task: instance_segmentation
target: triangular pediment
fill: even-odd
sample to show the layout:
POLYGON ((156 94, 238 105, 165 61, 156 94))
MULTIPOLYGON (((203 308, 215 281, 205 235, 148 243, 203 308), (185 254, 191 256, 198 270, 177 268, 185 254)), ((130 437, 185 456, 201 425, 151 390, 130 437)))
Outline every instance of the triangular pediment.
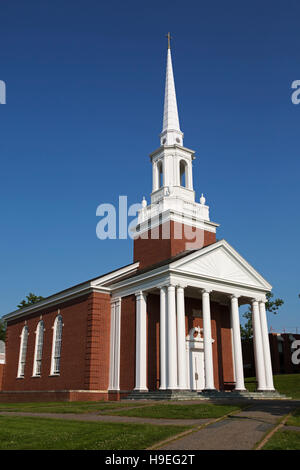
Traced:
POLYGON ((179 260, 172 263, 172 268, 179 272, 189 273, 210 279, 214 279, 218 280, 267 290, 271 290, 271 285, 243 258, 224 240, 221 241, 197 251, 179 260))

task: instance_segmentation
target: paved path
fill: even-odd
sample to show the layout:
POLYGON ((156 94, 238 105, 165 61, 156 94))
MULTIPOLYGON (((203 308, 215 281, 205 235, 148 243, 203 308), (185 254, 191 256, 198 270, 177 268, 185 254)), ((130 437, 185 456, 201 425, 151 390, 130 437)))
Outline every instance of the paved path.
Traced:
POLYGON ((198 431, 192 432, 184 437, 170 442, 159 449, 170 450, 251 450, 263 438, 267 431, 271 430, 282 418, 297 406, 296 402, 270 401, 268 402, 258 402, 250 406, 248 409, 226 418, 208 425, 198 431))
POLYGON ((4 412, 0 411, 0 415, 7 416, 39 417, 44 418, 61 419, 83 421, 105 422, 118 423, 135 423, 142 424, 165 425, 189 426, 193 426, 200 427, 198 426, 214 421, 211 419, 162 419, 121 416, 104 415, 88 413, 84 414, 58 413, 42 413, 20 412, 4 412))

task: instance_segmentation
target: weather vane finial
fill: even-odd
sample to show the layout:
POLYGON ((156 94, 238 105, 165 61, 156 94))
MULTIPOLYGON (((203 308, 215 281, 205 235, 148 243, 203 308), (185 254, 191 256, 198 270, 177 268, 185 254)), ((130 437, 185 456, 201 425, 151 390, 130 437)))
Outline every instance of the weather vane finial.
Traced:
POLYGON ((171 36, 169 31, 168 34, 166 36, 168 39, 168 49, 170 49, 170 46, 171 36))

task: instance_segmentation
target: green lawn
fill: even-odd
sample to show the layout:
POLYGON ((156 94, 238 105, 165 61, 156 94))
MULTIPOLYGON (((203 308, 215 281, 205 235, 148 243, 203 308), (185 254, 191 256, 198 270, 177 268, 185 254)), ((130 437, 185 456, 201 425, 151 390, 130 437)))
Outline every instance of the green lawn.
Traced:
POLYGON ((300 432, 284 430, 277 431, 265 445, 262 450, 300 450, 300 432))
POLYGON ((137 406, 137 403, 114 402, 106 402, 100 401, 102 402, 44 402, 22 403, 0 403, 0 411, 30 412, 59 413, 74 413, 78 414, 83 413, 94 413, 101 412, 104 410, 113 410, 117 408, 124 408, 132 406, 137 406))
POLYGON ((194 404, 190 405, 178 404, 159 404, 140 408, 119 410, 120 411, 105 412, 105 414, 112 414, 122 416, 152 418, 179 419, 190 419, 213 418, 217 418, 234 411, 240 410, 242 408, 238 406, 219 405, 205 403, 201 404, 194 404))
POLYGON ((286 425, 292 426, 296 426, 300 427, 300 408, 298 408, 292 413, 294 414, 290 417, 289 417, 287 422, 286 425))
MULTIPOLYGON (((277 391, 290 397, 294 399, 300 399, 300 373, 298 374, 288 374, 274 375, 274 385, 277 391)), ((256 387, 256 381, 255 377, 245 378, 245 385, 248 391, 255 391, 256 387)))
POLYGON ((0 450, 75 450, 79 449, 86 450, 135 450, 144 449, 154 444, 171 436, 178 434, 188 428, 176 426, 158 426, 139 424, 125 424, 72 421, 59 419, 54 419, 0 416, 0 450))

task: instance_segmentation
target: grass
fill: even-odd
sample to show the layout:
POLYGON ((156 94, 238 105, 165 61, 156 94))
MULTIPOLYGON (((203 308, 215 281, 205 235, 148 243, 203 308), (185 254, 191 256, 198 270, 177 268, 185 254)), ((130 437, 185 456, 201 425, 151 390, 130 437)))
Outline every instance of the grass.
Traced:
POLYGON ((288 418, 286 425, 292 426, 296 426, 300 427, 300 408, 297 408, 293 413, 291 417, 288 418))
POLYGON ((300 450, 300 432, 294 431, 283 430, 279 430, 273 435, 263 448, 263 450, 300 450))
MULTIPOLYGON (((203 404, 182 405, 172 404, 159 404, 140 408, 119 410, 110 412, 109 414, 132 417, 153 418, 176 419, 193 419, 216 418, 220 417, 231 412, 242 409, 238 406, 219 405, 203 403, 203 404)), ((104 413, 108 415, 108 412, 104 413)))
POLYGON ((10 403, 0 403, 0 411, 23 412, 56 413, 73 413, 77 414, 86 413, 96 413, 101 412, 104 410, 113 410, 117 408, 124 408, 137 405, 133 403, 115 402, 56 402, 10 403))
POLYGON ((0 416, 0 450, 75 450, 79 449, 86 450, 137 450, 144 449, 160 441, 184 431, 188 427, 176 426, 157 426, 142 424, 105 423, 73 421, 57 419, 0 416))
MULTIPOLYGON (((273 376, 275 389, 279 392, 295 399, 300 399, 300 373, 298 374, 287 374, 275 375, 273 376)), ((245 386, 249 392, 255 391, 256 387, 256 381, 255 377, 245 378, 245 386)))

